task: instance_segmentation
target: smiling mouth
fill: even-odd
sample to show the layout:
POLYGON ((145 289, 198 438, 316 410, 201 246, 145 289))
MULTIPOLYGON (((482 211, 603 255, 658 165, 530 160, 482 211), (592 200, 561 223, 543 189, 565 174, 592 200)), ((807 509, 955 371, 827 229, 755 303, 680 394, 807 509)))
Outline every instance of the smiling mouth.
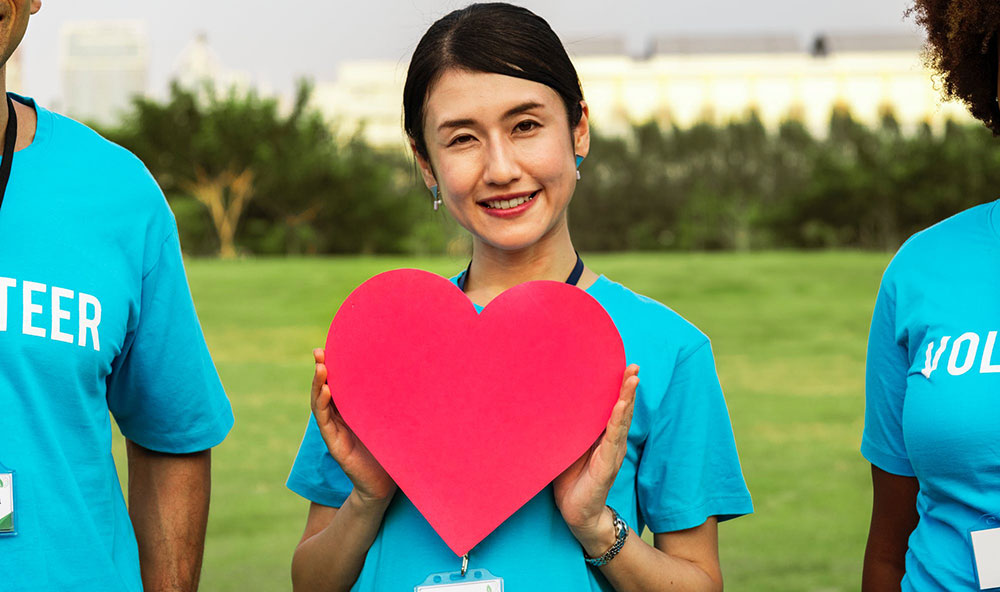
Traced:
POLYGON ((488 209, 510 209, 519 206, 532 200, 538 195, 538 190, 528 195, 507 200, 495 200, 480 202, 480 205, 488 209))

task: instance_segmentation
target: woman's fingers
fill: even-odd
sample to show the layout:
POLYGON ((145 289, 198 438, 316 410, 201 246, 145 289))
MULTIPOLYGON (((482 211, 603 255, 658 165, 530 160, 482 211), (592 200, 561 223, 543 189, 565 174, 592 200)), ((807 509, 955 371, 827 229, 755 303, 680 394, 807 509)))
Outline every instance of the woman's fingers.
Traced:
POLYGON ((639 365, 631 364, 626 369, 623 376, 622 385, 620 393, 620 399, 630 398, 634 399, 635 392, 638 382, 639 365))
POLYGON ((622 425, 626 417, 626 403, 620 400, 615 405, 601 441, 596 452, 602 466, 602 474, 609 471, 616 472, 619 453, 627 439, 627 427, 624 431, 624 442, 622 425))
POLYGON ((639 381, 638 375, 639 369, 638 365, 632 364, 627 367, 624 374, 619 396, 608 424, 608 432, 613 435, 614 442, 622 446, 627 439, 627 435, 631 422, 634 406, 636 391, 639 381))
POLYGON ((318 424, 323 429, 338 429, 336 413, 332 403, 329 386, 327 384, 327 369, 324 363, 324 350, 316 348, 313 352, 316 361, 311 391, 311 405, 318 424))
POLYGON ((326 385, 327 373, 326 366, 322 363, 315 363, 314 374, 311 391, 314 399, 319 396, 321 388, 326 385))
POLYGON ((638 375, 639 367, 633 364, 628 367, 624 374, 619 399, 614 406, 603 437, 600 442, 598 449, 600 459, 606 470, 610 472, 610 478, 613 480, 627 450, 627 439, 634 409, 635 395, 639 380, 638 375))
POLYGON ((626 402, 625 416, 623 420, 624 432, 624 436, 627 437, 627 433, 630 426, 633 414, 637 388, 639 381, 638 373, 640 368, 636 365, 632 364, 626 370, 621 392, 620 397, 620 401, 626 402))

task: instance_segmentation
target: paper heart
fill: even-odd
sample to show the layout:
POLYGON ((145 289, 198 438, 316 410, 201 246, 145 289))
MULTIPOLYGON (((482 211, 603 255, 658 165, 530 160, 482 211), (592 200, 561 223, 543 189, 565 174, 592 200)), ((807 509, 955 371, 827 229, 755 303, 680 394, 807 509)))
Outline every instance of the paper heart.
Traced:
POLYGON ((584 453, 603 431, 619 394, 625 363, 623 343, 610 317, 591 295, 576 287, 552 281, 532 281, 512 288, 499 295, 479 315, 466 295, 445 278, 418 270, 396 270, 377 275, 354 290, 341 306, 331 325, 326 346, 328 381, 334 401, 344 419, 443 540, 458 555, 465 554, 584 453))

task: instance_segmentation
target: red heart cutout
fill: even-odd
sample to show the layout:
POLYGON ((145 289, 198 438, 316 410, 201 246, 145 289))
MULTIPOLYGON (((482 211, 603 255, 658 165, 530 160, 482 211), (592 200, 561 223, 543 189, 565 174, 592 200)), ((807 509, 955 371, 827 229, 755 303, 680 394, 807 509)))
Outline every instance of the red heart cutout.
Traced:
POLYGON ((465 294, 443 277, 419 270, 396 270, 377 275, 353 290, 332 321, 326 347, 329 383, 335 404, 346 422, 455 554, 464 555, 584 453, 603 431, 619 394, 625 363, 624 347, 615 325, 599 303, 580 288, 552 281, 533 281, 511 288, 496 298, 479 314, 465 294))

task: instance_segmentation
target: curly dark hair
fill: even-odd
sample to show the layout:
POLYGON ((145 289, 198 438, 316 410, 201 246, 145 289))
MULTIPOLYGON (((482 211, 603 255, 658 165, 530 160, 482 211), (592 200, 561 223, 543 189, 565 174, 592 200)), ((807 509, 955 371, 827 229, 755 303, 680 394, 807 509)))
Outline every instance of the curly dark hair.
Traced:
POLYGON ((915 17, 916 21, 926 29, 928 39, 924 52, 928 65, 940 75, 944 97, 957 99, 966 104, 972 115, 983 122, 996 135, 1000 135, 1000 108, 997 103, 997 78, 998 70, 997 37, 1000 30, 1000 3, 996 0, 914 0, 913 6, 907 10, 907 15, 915 17))

